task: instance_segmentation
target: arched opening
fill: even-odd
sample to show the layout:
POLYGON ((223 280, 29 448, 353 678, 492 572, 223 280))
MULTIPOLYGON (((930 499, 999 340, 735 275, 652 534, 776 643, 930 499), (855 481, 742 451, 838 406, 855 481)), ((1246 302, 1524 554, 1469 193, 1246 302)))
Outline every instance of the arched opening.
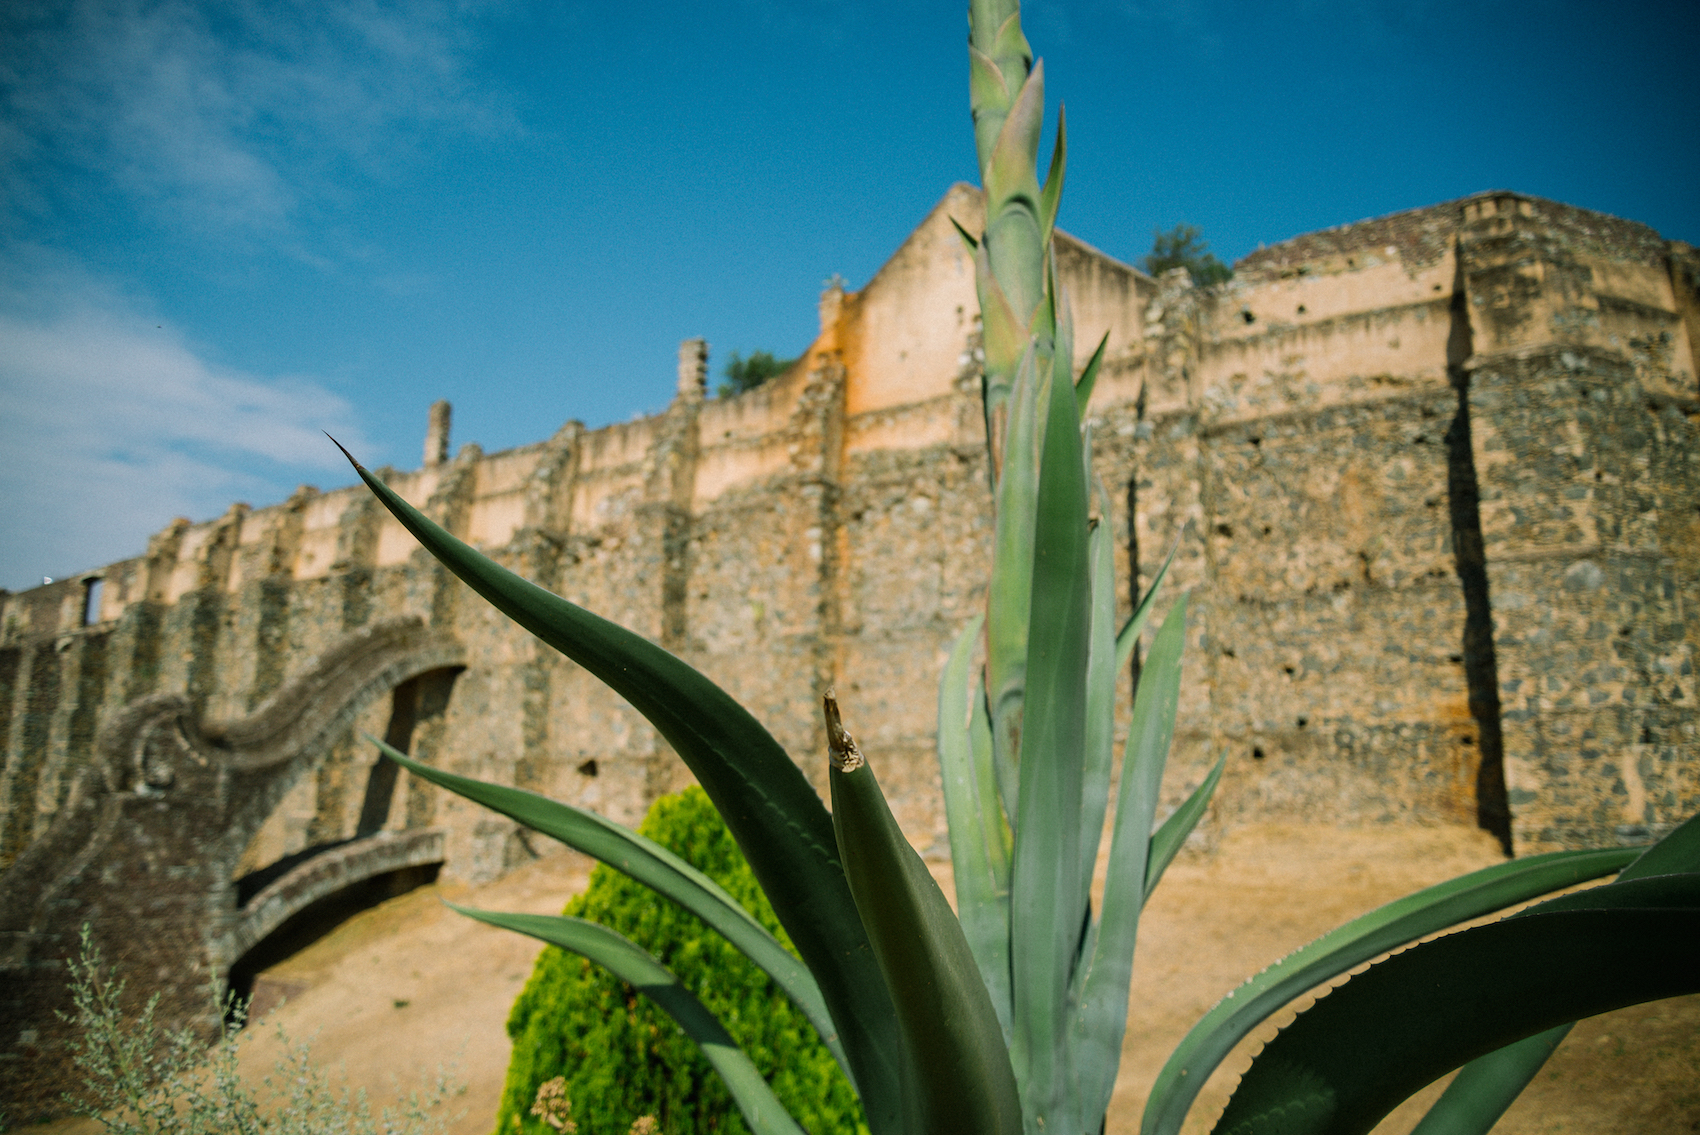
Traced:
MULTIPOLYGON (((386 744, 403 753, 412 754, 415 733, 426 727, 440 726, 459 669, 442 669, 428 672, 402 682, 393 691, 391 712, 384 739, 386 744)), ((394 761, 380 755, 368 773, 362 806, 354 838, 368 836, 382 830, 389 820, 399 768, 394 761)))
MULTIPOLYGON (((406 867, 364 878, 301 908, 234 962, 229 971, 227 987, 231 994, 245 1002, 253 996, 256 980, 260 974, 319 941, 354 916, 436 880, 442 865, 437 862, 406 867)), ((261 1015, 270 1006, 259 1006, 255 1016, 261 1015)))
MULTIPOLYGON (((432 807, 424 785, 406 795, 404 815, 394 817, 400 767, 380 753, 366 769, 357 813, 347 810, 334 838, 317 841, 233 880, 237 910, 236 956, 228 973, 228 989, 240 999, 252 997, 258 975, 316 942, 359 913, 435 880, 442 866, 441 833, 431 827, 432 807)), ((463 667, 455 666, 431 670, 400 682, 392 690, 384 740, 390 747, 428 761, 434 757, 454 683, 463 667)))

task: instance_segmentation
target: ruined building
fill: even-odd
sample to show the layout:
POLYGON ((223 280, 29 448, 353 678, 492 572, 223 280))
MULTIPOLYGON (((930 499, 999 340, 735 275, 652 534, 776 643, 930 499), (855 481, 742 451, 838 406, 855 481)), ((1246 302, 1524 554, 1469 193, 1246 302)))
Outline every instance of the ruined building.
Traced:
MULTIPOLYGON (((1098 472, 1115 496, 1124 605, 1178 541, 1174 585, 1192 590, 1185 685, 1167 795, 1172 806, 1222 753, 1229 759, 1208 827, 1267 817, 1326 823, 1482 823, 1518 852, 1653 838, 1700 806, 1695 657, 1700 638, 1700 256, 1637 223, 1498 191, 1297 238, 1252 254, 1225 286, 1195 290, 1182 272, 1155 280, 1065 236, 1057 246, 1082 361, 1107 332, 1107 363, 1089 410, 1098 472)), ((169 526, 138 557, 0 600, 0 1021, 0 1074, 16 1109, 38 1103, 55 1055, 59 963, 83 921, 142 985, 164 990, 168 1013, 192 1013, 205 973, 250 973, 302 912, 353 887, 392 887, 434 870, 486 879, 544 850, 510 823, 375 763, 364 730, 457 771, 538 790, 630 822, 689 775, 637 715, 581 671, 514 628, 428 558, 362 487, 346 487, 169 526)), ((946 847, 932 748, 935 684, 947 644, 981 601, 991 543, 972 265, 949 221, 978 226, 977 192, 956 186, 862 291, 823 296, 820 337, 788 373, 738 398, 705 398, 706 346, 685 342, 676 397, 663 415, 593 430, 569 421, 545 441, 497 454, 450 446, 447 406, 433 407, 423 467, 383 473, 405 497, 516 571, 673 649, 744 700, 818 781, 826 769, 816 695, 833 684, 916 847, 937 857, 946 847)))

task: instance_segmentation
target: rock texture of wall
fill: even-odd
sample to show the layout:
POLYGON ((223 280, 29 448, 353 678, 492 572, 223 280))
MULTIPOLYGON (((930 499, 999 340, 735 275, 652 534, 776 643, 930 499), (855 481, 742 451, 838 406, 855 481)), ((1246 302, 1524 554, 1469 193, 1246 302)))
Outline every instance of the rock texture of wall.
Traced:
MULTIPOLYGON (((1224 753, 1229 767, 1209 820, 1216 830, 1253 816, 1340 823, 1482 823, 1518 852, 1649 839, 1700 807, 1695 655, 1700 636, 1700 255, 1643 226, 1520 194, 1496 192, 1300 237, 1252 254, 1227 285, 1199 290, 1180 271, 1156 280, 1061 236, 1058 271, 1072 295, 1081 360, 1108 334, 1107 361, 1090 409, 1098 472, 1114 495, 1125 609, 1175 548, 1174 585, 1194 591, 1181 719, 1166 795, 1174 805, 1224 753)), ((54 973, 100 887, 76 879, 57 906, 17 880, 31 849, 64 828, 85 797, 142 798, 184 810, 173 862, 147 860, 157 877, 205 874, 196 847, 231 845, 221 877, 196 883, 214 922, 241 919, 239 879, 311 849, 379 831, 440 832, 446 873, 485 879, 540 853, 534 836, 375 762, 359 730, 406 741, 423 760, 563 798, 628 823, 689 775, 642 719, 582 671, 518 631, 429 559, 361 488, 301 489, 285 503, 167 527, 139 557, 0 600, 0 896, 6 982, 54 973), (429 628, 439 674, 446 642, 465 663, 460 676, 364 703, 275 783, 275 800, 240 840, 192 826, 229 822, 149 778, 146 760, 112 748, 128 706, 165 694, 195 730, 247 719, 323 658, 385 619, 429 628)), ((447 405, 433 407, 422 468, 381 472, 410 501, 514 570, 659 642, 699 667, 749 706, 819 784, 826 767, 817 696, 834 685, 908 835, 929 856, 947 852, 932 749, 935 684, 949 641, 982 600, 991 543, 972 264, 949 222, 979 223, 978 193, 957 185, 862 291, 822 296, 820 338, 789 372, 738 398, 705 399, 706 345, 685 342, 676 398, 663 415, 591 431, 571 421, 543 442, 496 454, 449 449, 447 405)), ((42 1057, 38 1028, 0 1036, 0 1078, 42 1057)), ((221 971, 238 959, 196 946, 185 967, 221 971)))

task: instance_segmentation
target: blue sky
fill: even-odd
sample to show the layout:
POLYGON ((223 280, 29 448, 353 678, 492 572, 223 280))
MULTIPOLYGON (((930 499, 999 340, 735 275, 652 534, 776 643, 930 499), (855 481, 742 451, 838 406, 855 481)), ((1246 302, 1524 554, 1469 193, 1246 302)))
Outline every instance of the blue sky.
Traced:
MULTIPOLYGON (((267 505, 305 482, 331 487, 351 480, 318 430, 331 429, 371 464, 417 465, 429 402, 455 402, 455 438, 496 450, 544 438, 570 417, 594 426, 661 408, 671 393, 678 340, 707 336, 716 373, 731 350, 797 353, 813 338, 817 291, 833 272, 862 285, 954 180, 975 180, 966 98, 965 5, 955 0, 726 0, 713 6, 462 0, 206 3, 184 0, 12 0, 0 13, 0 586, 16 589, 133 554, 176 514, 206 520, 237 499, 267 505)), ((1212 0, 1032 0, 1023 13, 1029 39, 1046 62, 1052 122, 1058 98, 1068 105, 1071 155, 1062 225, 1113 255, 1137 262, 1157 227, 1196 223, 1225 260, 1303 232, 1500 187, 1541 195, 1646 222, 1670 238, 1700 241, 1700 17, 1694 4, 1297 0, 1270 6, 1212 0)))

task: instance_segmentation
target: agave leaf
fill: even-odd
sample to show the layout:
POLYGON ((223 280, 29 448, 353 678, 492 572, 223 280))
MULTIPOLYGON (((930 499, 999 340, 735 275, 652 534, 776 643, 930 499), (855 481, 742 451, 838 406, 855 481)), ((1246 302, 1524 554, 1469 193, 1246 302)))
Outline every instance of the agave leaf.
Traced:
MULTIPOLYGON (((1590 888, 1552 898, 1514 914, 1511 918, 1528 918, 1571 911, 1604 909, 1672 907, 1692 908, 1700 912, 1700 872, 1648 876, 1630 880, 1620 879, 1604 886, 1590 888)), ((1693 963, 1700 969, 1700 936, 1691 941, 1693 963)))
POLYGON ((754 1135, 804 1135, 803 1129, 787 1114, 753 1063, 712 1013, 653 956, 617 932, 589 921, 570 917, 490 912, 448 903, 453 910, 488 924, 522 933, 586 957, 643 993, 661 1007, 701 1049, 726 1085, 754 1135))
POLYGON ((1456 1077, 1409 1135, 1485 1135, 1502 1116, 1572 1029, 1573 1025, 1567 1024, 1534 1035, 1478 1058, 1463 1066, 1456 1077))
POLYGON ((1017 816, 1019 785, 1016 769, 1019 731, 1025 696, 1028 647, 1028 617, 1033 595, 1033 536, 1038 504, 1038 470, 1033 455, 1043 410, 1034 350, 1029 347, 1017 372, 1007 428, 1004 469, 996 490, 995 549, 987 597, 986 650, 986 684, 1000 791, 1006 816, 1017 816))
POLYGON ((993 49, 997 34, 1001 27, 1018 9, 1020 0, 970 0, 969 9, 970 43, 981 50, 990 53, 993 49))
POLYGON ((971 254, 978 249, 979 242, 952 216, 951 223, 968 250, 971 254))
POLYGON ((1342 926, 1282 959, 1233 991, 1194 1025, 1160 1071, 1146 1106, 1141 1129, 1143 1135, 1174 1135, 1203 1082, 1240 1039, 1295 997, 1387 951, 1449 927, 1555 890, 1618 871, 1641 852, 1634 848, 1555 852, 1495 865, 1425 889, 1385 905, 1342 926))
POLYGON ((1042 237, 1039 188, 1034 164, 1043 120, 1043 64, 1035 64, 1002 127, 991 161, 985 170, 984 191, 987 227, 985 241, 993 273, 1024 327, 1030 325, 1043 296, 1047 247, 1042 237))
POLYGON ((1653 877, 1609 885, 1553 900, 1516 916, 1425 942, 1379 963, 1324 996, 1267 1045, 1247 1071, 1215 1130, 1226 1133, 1254 1132, 1298 1090, 1314 1095, 1319 1089, 1330 1105, 1306 1123, 1286 1128, 1296 1135, 1355 1135, 1366 1132, 1410 1094, 1450 1070, 1487 1053, 1578 1019, 1641 1002, 1700 992, 1700 878, 1700 874, 1653 877))
MULTIPOLYGON (((1094 490, 1099 502, 1099 520, 1089 535, 1089 559, 1091 574, 1090 640, 1086 679, 1087 686, 1080 836, 1080 870, 1076 886, 1090 889, 1107 808, 1114 754, 1113 741, 1118 672, 1115 643, 1115 580, 1108 494, 1101 483, 1093 479, 1094 490)), ((1089 476, 1090 450, 1089 439, 1082 449, 1089 476)))
POLYGON ((982 113, 998 115, 998 125, 1000 129, 1002 121, 1014 99, 1014 91, 1006 85, 1005 76, 991 57, 970 44, 969 50, 970 64, 970 89, 971 107, 983 108, 982 113))
POLYGON ((1059 116, 1052 157, 1041 193, 1040 215, 1042 224, 1041 236, 1048 246, 1051 242, 1062 194, 1066 164, 1066 116, 1063 106, 1059 102, 1059 116))
MULTIPOLYGON (((991 768, 993 781, 995 786, 998 771, 983 681, 983 673, 977 671, 970 676, 969 696, 970 700, 969 736, 976 768, 991 768)), ((1006 885, 1008 868, 1013 858, 1013 833, 999 798, 994 795, 990 808, 995 814, 995 821, 992 825, 997 844, 1001 848, 1000 861, 1004 866, 1006 885)))
POLYGON ((1033 543, 1033 568, 1019 774, 1020 786, 1011 887, 1013 1023, 1013 1054, 1030 1131, 1055 1126, 1052 1118, 1071 1106, 1064 1049, 1069 978, 1078 949, 1088 896, 1074 884, 1078 875, 1089 633, 1088 497, 1081 452, 1081 434, 1072 386, 1065 377, 1053 376, 1048 386, 1033 543))
MULTIPOLYGON (((1464 1066, 1413 1131, 1411 1135, 1485 1135, 1511 1105, 1574 1026, 1568 1023, 1478 1058, 1464 1066)), ((1700 816, 1693 817, 1626 867, 1613 884, 1700 869, 1700 816)))
MULTIPOLYGON (((1047 291, 1050 301, 1048 306, 1053 359, 1052 373, 1066 378, 1073 374, 1073 339, 1074 327, 1067 289, 1057 277, 1054 246, 1047 249, 1047 291)), ((1085 421, 1085 410, 1077 403, 1077 415, 1085 421)), ((1039 332, 1035 338, 1042 342, 1039 332)), ((1048 305, 1040 304, 1043 311, 1048 305)))
MULTIPOLYGON (((990 25, 996 27, 996 35, 990 53, 1007 76, 1017 79, 1029 72, 1034 65, 1032 50, 1021 29, 1019 3, 1006 0, 1004 7, 1008 13, 1001 23, 990 25)), ((1013 90, 1016 83, 1010 82, 1013 90)))
MULTIPOLYGON (((996 410, 1013 396, 1012 391, 1024 354, 1032 347, 1026 320, 1017 314, 991 269, 990 253, 985 241, 981 241, 975 250, 976 286, 982 313, 982 344, 985 356, 985 410, 990 424, 996 410)), ((988 434, 988 441, 999 453, 1004 439, 988 434)), ((1000 477, 1005 470, 995 470, 1000 477)))
POLYGON ((1697 813, 1653 845, 1619 874, 1619 882, 1663 874, 1700 872, 1700 813, 1697 813))
POLYGON ((1167 867, 1204 814, 1223 773, 1226 757, 1220 758, 1205 779, 1172 815, 1168 817, 1151 837, 1147 860, 1143 896, 1147 902, 1167 867))
POLYGON ((920 1135, 1021 1135, 1021 1106, 1001 1027, 963 930, 927 868, 902 834, 864 757, 841 725, 835 699, 829 692, 825 699, 831 766, 832 815, 846 876, 897 1011, 904 1041, 907 1131, 920 1135))
POLYGON ((1038 238, 1038 218, 1034 202, 1026 196, 1008 199, 997 212, 989 216, 987 230, 982 243, 998 283, 1016 316, 1024 334, 1038 339, 1046 355, 1051 349, 1051 314, 1045 302, 1043 252, 1032 249, 1038 238))
POLYGON ((1105 331, 1098 346, 1084 368, 1075 388, 1078 413, 1084 418, 1097 378, 1107 345, 1109 331, 1105 331))
POLYGON ((384 742, 368 737, 391 759, 415 775, 502 814, 613 867, 693 913, 769 975, 809 1019, 854 1085, 854 1076, 840 1045, 835 1027, 812 974, 739 903, 716 882, 658 843, 596 814, 524 790, 480 781, 416 762, 384 742))
MULTIPOLYGON (((1700 891, 1700 858, 1700 819, 1691 818, 1660 842, 1637 856, 1630 850, 1616 853, 1633 859, 1612 884, 1553 899, 1520 913, 1518 917, 1623 907, 1693 904, 1700 891)), ((1487 1131, 1537 1071, 1571 1026, 1567 1023, 1470 1061, 1416 1130, 1476 1135, 1487 1131)))
POLYGON ((1116 665, 1118 670, 1126 666, 1153 608, 1154 600, 1178 551, 1179 543, 1178 539, 1140 601, 1138 606, 1117 636, 1117 657, 1116 665))
POLYGON ((823 995, 852 1068, 871 1130, 877 1135, 896 1131, 901 1118, 896 1017, 839 864, 829 815, 802 773, 759 721, 709 679, 655 644, 520 578, 463 543, 419 512, 349 456, 369 488, 429 552, 500 611, 611 687, 652 723, 694 773, 724 819, 823 995))
POLYGON ((1009 920, 1010 834, 1000 806, 982 690, 971 662, 984 617, 977 615, 958 637, 940 680, 937 745, 952 854, 958 911, 963 933, 977 962, 1002 1031, 1007 1038, 1010 1027, 1009 920))
POLYGON ((986 93, 983 101, 974 99, 974 88, 970 91, 975 123, 976 148, 983 179, 985 167, 997 139, 1002 116, 1006 113, 1031 65, 1032 53, 1020 29, 1018 4, 1013 0, 973 0, 970 7, 970 48, 983 54, 1002 77, 1001 90, 982 88, 986 93), (997 122, 986 122, 983 117, 996 118, 997 122))
POLYGON ((973 69, 978 55, 998 77, 996 83, 990 82, 990 75, 971 76, 970 93, 978 162, 984 184, 986 169, 1008 111, 1027 73, 1032 53, 1020 31, 1017 5, 1011 0, 974 0, 970 12, 970 65, 973 69))
POLYGON ((1076 981, 1076 1005, 1070 1039, 1076 1098, 1083 1118, 1102 1117, 1108 1106, 1120 1061, 1139 916, 1144 903, 1153 820, 1178 705, 1187 598, 1183 595, 1169 610, 1141 676, 1125 750, 1100 923, 1092 954, 1076 981))

